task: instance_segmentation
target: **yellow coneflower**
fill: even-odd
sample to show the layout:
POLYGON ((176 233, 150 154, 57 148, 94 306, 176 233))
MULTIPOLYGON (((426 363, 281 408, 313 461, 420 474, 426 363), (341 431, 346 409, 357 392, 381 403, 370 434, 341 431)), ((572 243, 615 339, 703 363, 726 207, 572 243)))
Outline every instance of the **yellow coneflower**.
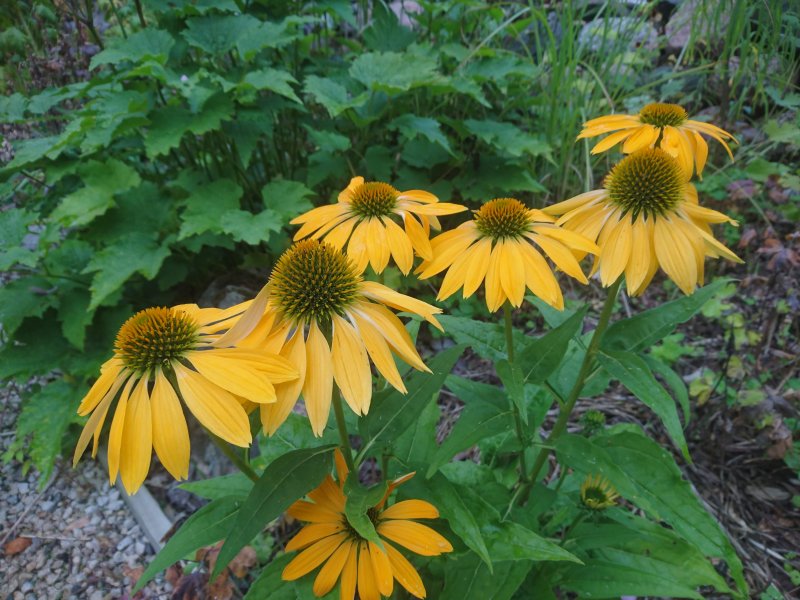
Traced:
POLYGON ((619 496, 616 490, 607 479, 599 475, 594 476, 589 475, 584 481, 580 489, 580 495, 582 504, 589 509, 597 511, 606 509, 614 506, 619 496))
POLYGON ((233 348, 212 347, 215 331, 229 326, 225 324, 232 312, 200 308, 192 304, 173 308, 155 307, 138 312, 124 323, 117 336, 114 356, 102 365, 101 374, 79 406, 78 414, 82 416, 92 413, 83 430, 74 453, 75 465, 93 438, 92 457, 96 456, 102 427, 112 405, 117 400, 109 434, 108 453, 109 478, 112 483, 120 476, 125 489, 132 494, 141 486, 149 469, 153 449, 172 476, 179 480, 188 478, 190 447, 188 430, 179 396, 199 422, 213 434, 237 446, 247 447, 251 442, 249 419, 241 404, 242 398, 257 403, 274 403, 277 398, 274 385, 298 379, 298 372, 287 360, 276 355, 233 348))
POLYGON ((428 371, 403 324, 388 307, 417 314, 441 329, 434 315, 442 310, 373 282, 364 281, 349 258, 328 244, 317 240, 302 240, 286 251, 278 260, 266 286, 240 319, 247 326, 232 328, 233 335, 226 333, 220 342, 236 342, 238 346, 278 352, 298 368, 300 379, 277 387, 278 401, 272 405, 261 405, 261 418, 266 432, 272 435, 287 417, 302 392, 312 429, 317 436, 322 435, 330 410, 334 381, 353 412, 365 415, 369 409, 372 395, 370 360, 393 387, 404 393, 406 389, 396 366, 392 352, 417 370, 428 371))
POLYGON ((363 177, 354 177, 346 189, 339 194, 337 203, 318 207, 292 220, 291 224, 303 224, 293 239, 296 241, 310 236, 314 239, 323 239, 339 251, 347 244, 346 253, 353 260, 358 271, 363 272, 369 263, 376 273, 381 273, 388 264, 390 256, 401 271, 406 275, 412 267, 415 252, 424 259, 431 259, 430 228, 441 229, 437 217, 465 211, 466 207, 456 204, 439 202, 437 196, 422 190, 399 191, 389 184, 380 182, 365 182, 363 177), (402 221, 404 228, 398 226, 397 219, 402 221))
POLYGON ((662 149, 642 149, 626 157, 614 167, 605 180, 603 189, 588 192, 544 209, 550 215, 561 215, 557 223, 596 241, 601 250, 594 263, 592 274, 599 272, 602 284, 610 287, 624 272, 629 295, 639 295, 646 289, 659 267, 672 279, 685 294, 691 294, 698 284, 704 284, 704 257, 723 257, 736 262, 743 262, 736 255, 714 238, 709 224, 726 222, 736 226, 737 222, 719 212, 700 206, 696 190, 676 160, 662 149))
POLYGON ((598 249, 594 242, 556 225, 554 219, 540 210, 528 208, 514 198, 499 198, 487 202, 474 213, 474 219, 440 235, 432 240, 433 258, 422 263, 417 270, 423 280, 448 269, 441 286, 437 299, 444 300, 463 287, 463 298, 471 296, 485 280, 487 306, 492 312, 500 308, 507 299, 515 307, 521 306, 526 288, 552 306, 563 310, 563 298, 559 284, 539 249, 553 261, 558 268, 583 283, 588 282, 572 252, 597 253, 598 249))
POLYGON ((417 519, 433 519, 439 516, 438 509, 429 503, 419 499, 405 500, 385 507, 388 497, 396 487, 412 477, 413 473, 390 482, 386 493, 379 503, 368 510, 367 514, 382 540, 383 549, 374 542, 365 540, 350 526, 344 513, 346 498, 343 490, 348 472, 343 459, 337 450, 338 483, 329 474, 321 485, 308 494, 309 500, 299 500, 288 509, 287 514, 296 519, 308 522, 286 546, 286 552, 302 550, 285 568, 282 574, 284 580, 297 580, 323 564, 314 581, 313 592, 317 597, 326 596, 340 580, 340 600, 353 600, 357 589, 360 600, 379 600, 392 594, 394 579, 414 597, 426 598, 426 589, 416 569, 390 542, 396 543, 417 554, 424 556, 436 556, 453 550, 452 546, 445 538, 432 529, 415 521, 417 519))
POLYGON ((694 169, 700 177, 704 168, 708 153, 707 143, 701 134, 709 136, 721 143, 733 161, 733 155, 725 140, 737 141, 731 134, 718 127, 711 124, 689 119, 686 111, 680 105, 664 103, 647 104, 637 115, 616 114, 599 117, 586 122, 577 139, 596 137, 611 132, 591 149, 592 154, 602 153, 623 141, 622 152, 629 154, 641 149, 658 145, 677 160, 690 176, 694 169))

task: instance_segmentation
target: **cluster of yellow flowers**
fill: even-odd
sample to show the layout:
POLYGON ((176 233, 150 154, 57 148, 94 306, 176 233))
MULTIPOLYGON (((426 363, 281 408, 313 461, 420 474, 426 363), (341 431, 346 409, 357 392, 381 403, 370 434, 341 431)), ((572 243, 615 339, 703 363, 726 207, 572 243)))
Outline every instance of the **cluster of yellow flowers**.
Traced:
MULTIPOLYGON (((292 411, 301 393, 313 432, 321 436, 328 420, 335 385, 356 415, 368 413, 372 396, 372 365, 395 389, 406 392, 394 356, 416 369, 428 370, 395 310, 416 314, 441 329, 436 317, 442 310, 362 277, 368 265, 379 275, 391 262, 405 275, 413 269, 415 256, 422 259, 414 272, 423 280, 446 271, 437 298, 442 301, 459 290, 468 298, 484 283, 486 304, 492 312, 506 304, 520 306, 527 290, 559 310, 564 304, 561 289, 547 258, 562 272, 585 284, 587 279, 578 262, 589 254, 595 257, 590 275, 597 273, 603 286, 613 285, 624 273, 629 294, 642 294, 660 267, 687 295, 703 282, 704 257, 739 259, 712 236, 710 224, 735 221, 720 213, 700 206, 690 179, 694 170, 701 175, 708 151, 702 132, 724 143, 731 135, 711 125, 688 120, 684 110, 675 105, 653 104, 636 116, 611 115, 588 122, 579 138, 613 132, 592 149, 601 152, 621 143, 626 155, 607 176, 603 187, 539 211, 511 198, 492 199, 475 211, 471 220, 431 238, 431 230, 441 230, 440 217, 468 210, 421 190, 400 191, 388 184, 353 178, 336 203, 319 207, 291 221, 301 226, 292 245, 277 261, 266 285, 254 299, 227 309, 201 308, 193 304, 143 310, 129 319, 118 332, 114 356, 101 367, 101 374, 79 407, 79 415, 90 415, 74 453, 76 463, 92 440, 94 457, 104 423, 116 399, 108 440, 109 477, 134 494, 148 474, 153 448, 166 469, 178 480, 189 476, 190 440, 180 400, 211 434, 242 448, 252 443, 248 413, 258 407, 264 431, 272 436, 292 411)), ((328 592, 341 575, 342 598, 353 599, 357 582, 361 600, 372 600, 391 593, 393 577, 414 596, 424 597, 425 589, 412 565, 386 541, 384 550, 355 536, 345 520, 343 487, 347 472, 338 456, 338 484, 330 478, 288 512, 313 524, 302 530, 287 549, 306 549, 286 567, 285 578, 301 577, 326 561, 313 588, 320 595, 328 592)), ((389 493, 372 511, 379 534, 420 554, 433 555, 453 549, 444 538, 410 519, 438 517, 435 507, 416 499, 385 506, 389 493)))

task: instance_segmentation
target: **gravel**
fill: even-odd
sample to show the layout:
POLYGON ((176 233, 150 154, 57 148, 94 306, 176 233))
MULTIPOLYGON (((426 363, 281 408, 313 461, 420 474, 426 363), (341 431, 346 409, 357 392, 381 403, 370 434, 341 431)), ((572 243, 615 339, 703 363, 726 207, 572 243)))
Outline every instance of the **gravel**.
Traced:
MULTIPOLYGON (((66 460, 58 463, 53 477, 44 490, 40 490, 36 472, 23 474, 22 465, 15 461, 0 465, 0 557, 0 600, 106 600, 117 598, 131 598, 130 590, 154 554, 144 534, 129 511, 118 490, 110 485, 101 465, 87 456, 74 470, 66 460)), ((0 449, 0 456, 10 444, 20 401, 13 387, 9 386, 0 396, 0 449)), ((137 600, 151 598, 169 598, 171 586, 159 577, 136 596, 137 600)))

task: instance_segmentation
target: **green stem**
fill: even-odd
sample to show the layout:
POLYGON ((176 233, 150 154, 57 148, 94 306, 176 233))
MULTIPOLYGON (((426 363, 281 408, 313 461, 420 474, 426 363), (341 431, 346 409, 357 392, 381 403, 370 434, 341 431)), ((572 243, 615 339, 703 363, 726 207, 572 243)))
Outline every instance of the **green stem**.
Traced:
POLYGON ((332 402, 338 429, 340 436, 342 452, 346 463, 351 472, 355 472, 355 465, 346 424, 344 414, 341 398, 338 388, 334 385, 332 395, 332 402))
POLYGON ((561 406, 558 418, 545 444, 545 448, 540 451, 534 464, 530 479, 530 483, 535 482, 541 469, 545 464, 553 444, 565 430, 570 417, 588 376, 592 370, 594 360, 604 333, 608 326, 618 291, 622 282, 622 276, 609 289, 599 319, 598 323, 588 347, 576 380, 565 403, 561 406))
MULTIPOLYGON (((529 481, 525 453, 528 444, 524 432, 523 424, 519 408, 509 395, 509 403, 514 417, 516 433, 522 449, 519 456, 520 466, 520 480, 524 485, 529 481)), ((512 309, 510 302, 506 301, 503 306, 507 355, 509 363, 513 366, 515 358, 513 338, 512 309)))
POLYGON ((211 439, 222 452, 241 472, 254 482, 259 481, 259 476, 244 459, 244 458, 234 451, 230 444, 220 438, 209 431, 208 434, 211 439))

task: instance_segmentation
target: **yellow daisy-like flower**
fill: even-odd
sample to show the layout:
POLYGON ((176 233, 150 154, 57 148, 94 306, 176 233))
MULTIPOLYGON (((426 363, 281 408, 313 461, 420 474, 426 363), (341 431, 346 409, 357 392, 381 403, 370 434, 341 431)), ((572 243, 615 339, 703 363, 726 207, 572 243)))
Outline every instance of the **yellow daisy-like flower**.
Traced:
POLYGON ((190 451, 189 434, 179 396, 199 422, 212 433, 234 445, 246 447, 252 442, 248 417, 242 405, 244 399, 258 403, 274 403, 277 398, 274 385, 298 379, 298 372, 284 357, 234 348, 220 348, 210 345, 218 336, 214 333, 229 326, 229 320, 236 311, 199 308, 195 305, 183 305, 174 308, 159 307, 146 309, 137 313, 125 322, 117 335, 114 356, 102 365, 100 376, 79 405, 78 414, 82 416, 91 413, 75 449, 73 464, 77 462, 93 438, 92 457, 96 456, 100 434, 112 404, 117 400, 109 433, 108 454, 109 477, 112 484, 120 474, 125 489, 132 494, 138 490, 148 473, 153 448, 166 469, 178 480, 188 478, 190 451))
POLYGON ((433 519, 439 516, 438 509, 429 503, 418 499, 401 501, 386 507, 386 501, 395 488, 412 477, 412 473, 391 482, 382 500, 367 513, 382 541, 383 548, 374 542, 365 540, 350 526, 344 513, 346 500, 344 487, 348 472, 341 455, 337 452, 336 463, 338 475, 338 483, 329 474, 321 485, 308 494, 309 500, 299 500, 288 509, 287 514, 299 520, 308 522, 286 546, 286 552, 302 550, 285 568, 282 574, 284 580, 296 580, 322 565, 314 581, 313 592, 318 597, 324 596, 340 581, 340 600, 353 600, 357 589, 359 600, 379 600, 392 594, 394 579, 414 597, 426 598, 426 589, 416 569, 390 541, 422 556, 436 556, 453 550, 452 545, 442 536, 431 528, 416 522, 417 519, 433 519))
POLYGON ((623 142, 622 152, 629 154, 641 149, 658 145, 677 160, 690 176, 694 169, 701 176, 707 159, 708 147, 703 135, 707 135, 721 143, 733 161, 733 156, 726 140, 737 141, 731 134, 716 126, 711 124, 689 119, 686 111, 680 105, 664 103, 647 104, 637 115, 614 114, 593 119, 585 123, 583 129, 576 139, 589 138, 611 133, 596 144, 591 150, 592 154, 601 153, 623 142))
POLYGON ((456 204, 439 202, 437 196, 422 190, 399 191, 387 183, 377 182, 365 182, 363 177, 354 177, 346 189, 339 194, 337 203, 318 207, 292 220, 291 224, 303 224, 293 239, 296 241, 310 236, 314 239, 322 239, 335 248, 341 250, 347 243, 346 252, 361 273, 369 263, 376 273, 381 273, 389 263, 390 255, 403 274, 407 274, 412 266, 415 252, 424 259, 431 259, 430 228, 441 229, 438 217, 465 211, 466 207, 456 204), (403 228, 395 221, 399 218, 403 224, 403 228))
POLYGON ((473 219, 431 240, 433 258, 422 263, 417 270, 423 280, 448 269, 441 286, 437 299, 444 300, 463 287, 463 298, 471 297, 485 279, 487 306, 491 312, 498 310, 507 299, 515 307, 521 306, 526 288, 551 305, 561 310, 564 306, 562 292, 553 272, 540 251, 544 252, 561 270, 583 283, 588 283, 573 252, 598 253, 598 248, 593 242, 573 232, 557 226, 554 218, 537 209, 529 209, 518 200, 511 198, 499 198, 487 202, 475 212, 473 219))
POLYGON ((580 489, 580 495, 582 504, 588 509, 596 511, 604 510, 614 506, 619 496, 616 490, 607 479, 599 475, 594 476, 589 475, 584 481, 580 489))
POLYGON ((691 294, 698 284, 704 284, 704 257, 723 257, 736 262, 742 262, 735 254, 713 237, 710 224, 725 222, 736 226, 737 222, 722 213, 700 206, 696 190, 676 160, 662 149, 642 149, 626 157, 614 167, 605 180, 603 189, 588 192, 544 209, 548 214, 561 216, 556 223, 596 241, 601 250, 594 263, 592 274, 599 272, 602 285, 611 286, 624 272, 629 295, 639 295, 646 289, 659 267, 672 279, 685 294, 691 294))
POLYGON ((380 284, 363 280, 352 261, 338 249, 317 240, 304 240, 295 244, 279 258, 266 286, 242 316, 240 322, 224 335, 221 341, 239 346, 280 353, 296 366, 300 374, 298 380, 277 387, 278 401, 274 404, 261 404, 261 419, 266 432, 272 435, 288 416, 302 391, 312 429, 317 436, 322 435, 330 410, 334 381, 353 412, 366 415, 371 402, 372 384, 370 360, 393 387, 405 394, 406 390, 393 357, 393 353, 417 370, 428 371, 403 324, 388 307, 417 314, 441 330, 435 316, 441 309, 394 291, 380 284))

